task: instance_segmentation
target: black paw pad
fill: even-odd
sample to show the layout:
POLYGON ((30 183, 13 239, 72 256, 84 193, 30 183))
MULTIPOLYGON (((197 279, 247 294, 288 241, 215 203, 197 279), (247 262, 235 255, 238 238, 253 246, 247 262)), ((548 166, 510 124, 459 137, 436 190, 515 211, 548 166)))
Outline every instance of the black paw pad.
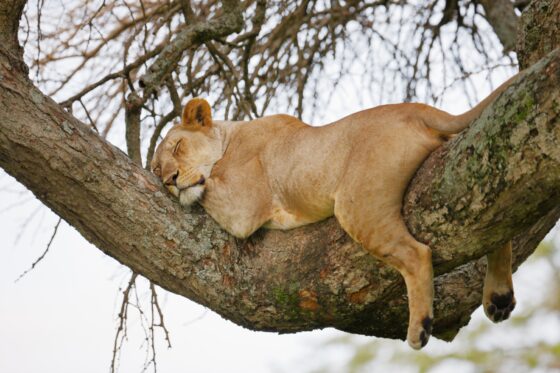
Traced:
POLYGON ((425 331, 422 331, 420 334, 421 346, 423 347, 427 344, 428 340, 428 336, 425 331))
POLYGON ((509 306, 512 302, 513 298, 513 293, 514 292, 510 291, 506 293, 501 295, 494 293, 491 296, 491 300, 494 305, 499 309, 504 309, 509 306))
POLYGON ((493 322, 499 322, 505 320, 509 317, 511 312, 515 306, 515 301, 513 291, 509 291, 508 293, 502 294, 493 293, 491 296, 491 303, 487 306, 486 310, 489 317, 493 322))
POLYGON ((433 321, 431 317, 425 317, 422 322, 422 325, 425 331, 430 335, 432 331, 432 327, 433 321))
POLYGON ((421 345, 423 348, 427 343, 432 331, 432 326, 433 322, 432 318, 427 316, 422 321, 422 326, 424 330, 420 333, 420 337, 421 345))

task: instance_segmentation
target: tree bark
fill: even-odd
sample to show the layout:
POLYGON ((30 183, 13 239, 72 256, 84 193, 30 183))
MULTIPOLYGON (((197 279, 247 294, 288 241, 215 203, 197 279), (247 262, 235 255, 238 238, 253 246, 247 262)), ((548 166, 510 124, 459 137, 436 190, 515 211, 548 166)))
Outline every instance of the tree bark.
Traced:
POLYGON ((518 22, 518 17, 514 10, 514 4, 509 0, 480 0, 484 10, 486 19, 492 27, 495 33, 502 44, 504 53, 505 53, 515 50, 518 22))
MULTIPOLYGON (((405 337, 408 314, 404 283, 397 272, 371 257, 348 237, 333 218, 319 223, 286 232, 261 230, 245 241, 228 236, 201 208, 184 209, 165 190, 155 176, 146 171, 35 88, 21 69, 14 68, 13 45, 0 45, 0 166, 26 186, 43 202, 101 250, 166 289, 202 304, 240 325, 257 330, 292 332, 332 326, 350 332, 394 338, 405 337)), ((420 170, 409 188, 404 207, 405 217, 413 234, 432 246, 436 274, 435 335, 450 340, 480 303, 482 283, 485 268, 483 254, 515 236, 514 261, 517 267, 534 249, 558 218, 560 197, 560 51, 556 50, 531 68, 517 81, 466 131, 433 154, 420 170)), ((0 1, 0 16, 7 3, 0 1)), ((10 31, 1 23, 2 33, 10 31)))
POLYGON ((535 63, 544 56, 560 46, 560 2, 556 0, 540 0, 538 1, 531 1, 522 14, 520 27, 518 31, 517 44, 517 51, 519 63, 521 68, 525 68, 535 63))

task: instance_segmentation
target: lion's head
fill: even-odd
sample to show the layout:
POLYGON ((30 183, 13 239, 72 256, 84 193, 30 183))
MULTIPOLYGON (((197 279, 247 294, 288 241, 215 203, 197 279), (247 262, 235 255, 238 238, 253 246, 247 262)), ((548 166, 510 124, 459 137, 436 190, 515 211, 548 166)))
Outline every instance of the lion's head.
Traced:
POLYGON ((213 166, 222 157, 222 144, 215 128, 213 129, 210 105, 204 99, 196 98, 188 102, 183 111, 181 124, 174 126, 167 134, 157 148, 151 164, 151 169, 162 181, 172 194, 179 198, 182 205, 191 205, 202 197, 213 166))

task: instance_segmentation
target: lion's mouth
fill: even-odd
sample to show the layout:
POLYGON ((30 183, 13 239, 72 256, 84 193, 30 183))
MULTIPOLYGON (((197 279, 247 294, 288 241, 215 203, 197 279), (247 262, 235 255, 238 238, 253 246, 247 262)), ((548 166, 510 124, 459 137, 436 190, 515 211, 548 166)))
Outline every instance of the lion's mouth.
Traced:
POLYGON ((184 189, 179 191, 179 200, 182 205, 188 206, 202 199, 205 189, 203 184, 196 184, 184 189))
POLYGON ((199 201, 204 193, 206 180, 204 176, 201 176, 198 181, 185 187, 179 187, 175 185, 167 185, 168 190, 176 197, 178 198, 181 204, 186 205, 190 205, 195 202, 199 201))
POLYGON ((205 177, 202 174, 199 179, 196 182, 189 185, 183 187, 177 186, 177 190, 178 189, 180 193, 180 191, 189 190, 187 189, 192 188, 198 186, 204 186, 206 181, 205 177))
POLYGON ((191 186, 200 185, 204 185, 206 180, 205 181, 205 177, 203 176, 201 176, 199 180, 194 184, 191 186))

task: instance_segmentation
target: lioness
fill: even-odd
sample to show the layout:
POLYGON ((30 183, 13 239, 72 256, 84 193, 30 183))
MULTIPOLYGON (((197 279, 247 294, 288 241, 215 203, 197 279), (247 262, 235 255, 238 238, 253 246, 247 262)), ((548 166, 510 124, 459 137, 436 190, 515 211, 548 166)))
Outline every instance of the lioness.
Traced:
MULTIPOLYGON (((289 115, 275 115, 249 121, 218 121, 212 119, 210 105, 203 99, 195 98, 188 102, 182 113, 182 123, 173 127, 157 148, 151 166, 152 170, 184 206, 199 201, 205 209, 223 228, 236 237, 245 238, 261 227, 286 230, 322 220, 334 214, 345 231, 371 254, 394 267, 403 275, 406 284, 410 312, 407 339, 411 347, 418 349, 426 344, 431 333, 433 292, 431 254, 429 247, 415 240, 408 231, 401 216, 403 194, 412 176, 426 157, 449 137, 467 127, 508 85, 509 80, 469 112, 456 116, 423 104, 405 104, 385 105, 353 114, 331 124, 320 127, 312 127, 289 115)), ((507 318, 515 304, 511 279, 511 244, 488 255, 488 269, 484 289, 483 303, 488 316, 496 322, 507 318)))

